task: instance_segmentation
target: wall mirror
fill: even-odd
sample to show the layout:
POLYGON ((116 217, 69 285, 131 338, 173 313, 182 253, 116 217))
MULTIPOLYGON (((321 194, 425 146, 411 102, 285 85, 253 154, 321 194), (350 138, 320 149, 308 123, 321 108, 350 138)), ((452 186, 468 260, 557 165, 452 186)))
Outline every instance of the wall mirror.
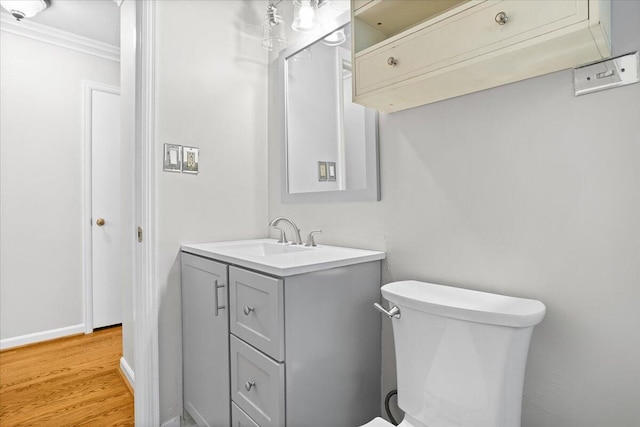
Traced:
POLYGON ((351 42, 351 29, 348 16, 331 29, 288 49, 281 54, 280 67, 283 86, 284 147, 283 152, 282 203, 380 200, 378 168, 378 122, 377 111, 352 103, 351 42))

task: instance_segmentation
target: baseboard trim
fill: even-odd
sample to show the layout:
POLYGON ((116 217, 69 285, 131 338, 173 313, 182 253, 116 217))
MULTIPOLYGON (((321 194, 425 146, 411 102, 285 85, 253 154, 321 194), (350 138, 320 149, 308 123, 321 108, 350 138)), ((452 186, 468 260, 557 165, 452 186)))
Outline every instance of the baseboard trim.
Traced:
POLYGON ((18 347, 30 344, 38 343, 68 336, 82 334, 85 332, 85 325, 83 324, 76 325, 50 330, 24 335, 0 340, 0 350, 3 350, 11 348, 18 347))
POLYGON ((161 424, 161 427, 180 427, 181 423, 181 419, 180 416, 177 416, 161 424))
POLYGON ((127 362, 124 357, 120 357, 120 370, 123 377, 127 386, 132 394, 134 395, 135 386, 134 379, 134 372, 130 366, 127 362))

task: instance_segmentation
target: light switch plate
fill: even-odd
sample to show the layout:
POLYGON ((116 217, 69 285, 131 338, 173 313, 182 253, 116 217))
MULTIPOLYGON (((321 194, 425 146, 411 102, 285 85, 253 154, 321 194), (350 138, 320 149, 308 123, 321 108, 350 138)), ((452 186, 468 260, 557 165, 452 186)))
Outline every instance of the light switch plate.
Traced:
POLYGON ((577 96, 607 89, 631 84, 640 81, 639 71, 640 65, 640 57, 638 52, 595 63, 574 69, 574 81, 575 95, 577 96))
POLYGON ((183 146, 182 165, 182 173, 198 174, 198 158, 199 150, 195 147, 191 147, 183 146))
POLYGON ((164 156, 163 170, 171 172, 181 172, 182 160, 182 146, 178 145, 170 144, 164 144, 164 156))
POLYGON ((328 181, 336 181, 336 163, 334 162, 327 162, 327 169, 328 177, 328 181))

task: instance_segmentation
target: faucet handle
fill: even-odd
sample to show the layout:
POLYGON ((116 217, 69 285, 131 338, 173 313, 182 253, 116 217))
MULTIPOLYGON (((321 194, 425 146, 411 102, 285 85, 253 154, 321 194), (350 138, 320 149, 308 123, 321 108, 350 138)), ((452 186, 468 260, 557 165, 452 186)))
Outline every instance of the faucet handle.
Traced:
POLYGON ((318 230, 314 230, 310 232, 308 236, 306 241, 305 246, 310 247, 308 246, 314 247, 318 246, 317 245, 314 238, 314 234, 320 233, 323 231, 319 229, 318 230))
POLYGON ((280 231, 280 237, 277 243, 287 244, 289 243, 286 237, 286 234, 284 230, 278 227, 273 226, 273 228, 279 231, 280 231))

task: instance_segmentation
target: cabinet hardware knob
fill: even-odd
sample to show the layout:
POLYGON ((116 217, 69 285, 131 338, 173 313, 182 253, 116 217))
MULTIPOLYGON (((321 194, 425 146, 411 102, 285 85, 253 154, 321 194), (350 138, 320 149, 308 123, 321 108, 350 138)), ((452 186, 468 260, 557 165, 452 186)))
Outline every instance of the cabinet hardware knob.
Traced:
POLYGON ((250 313, 254 311, 254 307, 246 306, 245 305, 243 312, 244 310, 244 314, 248 316, 250 313))
POLYGON ((252 388, 256 386, 255 382, 253 381, 248 381, 245 383, 245 387, 246 391, 250 391, 252 388))
POLYGON ((495 21, 500 25, 505 25, 508 21, 509 18, 505 12, 499 12, 495 17, 495 21))
POLYGON ((96 220, 96 224, 99 226, 103 226, 105 224, 105 220, 103 218, 99 218, 96 220))
POLYGON ((393 57, 389 57, 387 61, 387 64, 391 66, 396 66, 398 64, 398 60, 397 59, 393 57))

